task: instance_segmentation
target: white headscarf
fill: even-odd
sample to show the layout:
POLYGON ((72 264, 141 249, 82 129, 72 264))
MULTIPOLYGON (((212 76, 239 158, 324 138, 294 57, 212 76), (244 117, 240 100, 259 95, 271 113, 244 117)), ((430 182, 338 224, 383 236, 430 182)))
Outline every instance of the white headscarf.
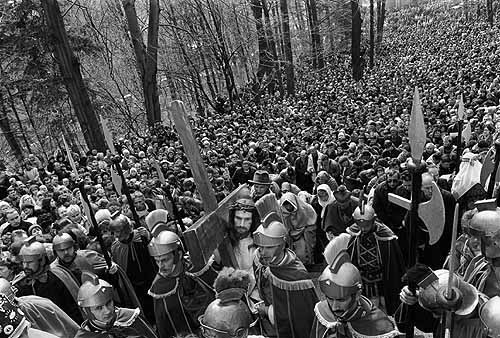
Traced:
POLYGON ((321 214, 321 218, 323 218, 327 206, 331 204, 335 201, 335 198, 331 189, 327 184, 322 184, 317 187, 317 192, 319 192, 321 190, 326 191, 328 195, 328 199, 327 201, 323 201, 318 197, 318 202, 322 208, 321 214))

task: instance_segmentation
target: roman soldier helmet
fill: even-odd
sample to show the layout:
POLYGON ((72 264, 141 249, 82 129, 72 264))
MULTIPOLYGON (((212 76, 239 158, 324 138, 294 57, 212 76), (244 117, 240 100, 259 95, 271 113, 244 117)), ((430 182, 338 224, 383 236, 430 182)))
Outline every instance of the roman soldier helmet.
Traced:
POLYGON ((156 257, 161 256, 167 254, 171 252, 176 252, 179 250, 183 250, 182 242, 178 235, 172 231, 164 230, 151 240, 148 246, 149 253, 152 257, 156 257))
POLYGON ((344 233, 331 240, 325 249, 324 255, 328 265, 318 279, 320 288, 321 290, 328 298, 335 299, 345 298, 349 296, 354 295, 360 291, 362 287, 362 281, 360 271, 351 262, 347 249, 351 235, 344 233))
POLYGON ((82 284, 78 291, 77 300, 78 306, 82 308, 86 308, 103 305, 109 302, 113 297, 113 287, 107 282, 98 278, 98 276, 87 271, 82 273, 82 284))
POLYGON ((37 241, 35 236, 31 236, 24 241, 24 245, 21 248, 19 254, 24 262, 28 262, 35 261, 41 259, 46 256, 46 250, 43 244, 37 241))
POLYGON ((55 236, 52 242, 53 246, 53 250, 64 250, 74 246, 75 242, 73 238, 67 233, 62 233, 60 234, 55 236))
POLYGON ((473 236, 481 237, 481 250, 485 258, 493 260, 494 265, 498 267, 499 262, 498 258, 500 258, 500 208, 497 207, 495 199, 485 200, 476 202, 476 206, 478 211, 472 218, 470 222, 470 231, 473 236))
POLYGON ((440 313, 444 310, 451 310, 461 316, 469 315, 476 308, 479 301, 478 291, 475 287, 465 281, 459 276, 454 273, 452 280, 452 290, 451 299, 447 298, 449 274, 448 270, 441 269, 432 272, 419 282, 418 286, 424 290, 419 291, 418 302, 423 308, 435 313, 440 313))
POLYGON ((287 241, 288 231, 282 222, 278 221, 276 217, 276 220, 273 220, 267 225, 264 223, 258 227, 256 231, 253 234, 254 244, 260 247, 272 247, 286 244, 287 241))
POLYGON ((249 328, 255 324, 250 309, 244 300, 250 283, 250 275, 245 271, 232 268, 224 268, 219 274, 214 282, 214 286, 216 293, 216 299, 209 304, 204 313, 199 319, 203 335, 206 337, 218 336, 217 334, 233 337, 246 337, 249 328))
POLYGON ((107 282, 98 278, 98 276, 90 272, 86 271, 82 273, 82 284, 78 290, 77 299, 77 304, 83 311, 89 320, 99 327, 108 329, 112 326, 116 318, 116 312, 110 321, 106 322, 102 322, 96 319, 90 308, 92 307, 105 305, 113 299, 113 287, 107 282))
POLYGON ((479 317, 486 331, 487 331, 488 337, 496 337, 494 338, 500 337, 500 296, 495 296, 482 305, 479 310, 479 317))
POLYGON ((476 202, 475 204, 478 211, 472 218, 470 224, 471 231, 475 232, 478 235, 488 237, 492 237, 500 234, 500 208, 497 207, 496 203, 496 199, 491 199, 489 200, 484 200, 476 202))
POLYGON ((148 228, 153 235, 153 237, 158 234, 163 230, 167 230, 166 225, 168 221, 168 217, 169 213, 167 210, 163 209, 157 209, 152 211, 146 216, 145 221, 148 228))
POLYGON ((370 221, 374 219, 375 215, 375 211, 371 205, 365 204, 363 201, 354 211, 352 217, 353 215, 354 220, 359 220, 370 221))

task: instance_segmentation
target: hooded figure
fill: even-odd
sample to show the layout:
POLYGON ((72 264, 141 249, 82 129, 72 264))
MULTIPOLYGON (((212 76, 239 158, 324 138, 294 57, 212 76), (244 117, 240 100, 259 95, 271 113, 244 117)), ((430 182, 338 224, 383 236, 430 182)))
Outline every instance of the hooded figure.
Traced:
POLYGON ((297 255, 298 258, 306 265, 313 263, 313 253, 316 242, 315 227, 317 215, 312 206, 302 200, 292 193, 288 192, 283 195, 279 201, 284 223, 289 232, 289 244, 292 249, 297 255))

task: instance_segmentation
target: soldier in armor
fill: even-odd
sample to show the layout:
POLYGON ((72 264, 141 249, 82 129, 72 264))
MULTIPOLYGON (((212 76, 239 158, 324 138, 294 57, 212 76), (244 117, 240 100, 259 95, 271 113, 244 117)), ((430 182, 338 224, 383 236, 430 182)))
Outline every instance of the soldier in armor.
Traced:
POLYGON ((18 292, 19 296, 32 295, 39 296, 50 299, 75 321, 78 324, 84 320, 73 296, 78 291, 78 285, 70 275, 65 276, 61 276, 51 271, 45 248, 43 244, 35 240, 35 237, 31 237, 26 240, 21 248, 19 255, 22 261, 23 267, 26 277, 17 284, 18 292))
POLYGON ((23 312, 33 328, 50 333, 60 338, 73 338, 78 330, 79 326, 74 321, 49 299, 36 296, 30 296, 16 297, 11 283, 7 279, 0 278, 0 294, 5 295, 9 301, 23 312))
POLYGON ((154 312, 160 338, 168 338, 185 333, 195 333, 198 328, 197 317, 202 314, 208 304, 213 298, 213 291, 211 287, 216 274, 211 268, 211 263, 198 272, 189 272, 189 263, 184 257, 184 250, 179 236, 173 232, 164 230, 151 240, 148 247, 150 255, 154 258, 158 267, 158 272, 148 292, 153 298, 154 312))
POLYGON ((250 338, 265 338, 261 336, 248 335, 251 328, 255 323, 253 316, 245 300, 246 294, 249 286, 250 276, 246 271, 229 268, 224 268, 219 274, 215 281, 214 286, 216 293, 216 299, 209 304, 203 315, 198 318, 201 326, 201 331, 204 338, 222 338, 227 337, 250 338))
POLYGON ((433 333, 435 337, 442 337, 445 330, 440 320, 443 316, 444 312, 449 311, 454 312, 451 337, 456 338, 467 338, 482 337, 483 328, 477 315, 478 309, 488 299, 484 295, 480 294, 474 286, 463 280, 463 278, 456 274, 452 277, 451 293, 448 296, 449 271, 443 269, 434 271, 421 263, 410 269, 407 274, 408 278, 408 282, 417 285, 416 297, 405 285, 400 294, 400 298, 403 303, 411 306, 415 304, 419 305, 415 311, 415 323, 416 327, 424 332, 433 333))
POLYGON ((480 306, 479 311, 479 317, 483 326, 484 330, 487 335, 487 337, 496 338, 500 337, 500 296, 495 296, 480 306))
POLYGON ((257 308, 262 320, 264 335, 271 337, 308 337, 314 320, 313 308, 317 298, 313 282, 303 264, 297 257, 294 252, 287 248, 288 229, 279 221, 277 214, 268 214, 253 235, 255 244, 258 248, 254 263, 254 268, 259 296, 263 301, 257 308), (268 322, 274 325, 269 327, 268 322))
POLYGON ((64 232, 57 235, 53 238, 52 247, 56 257, 50 266, 51 271, 59 277, 66 284, 68 289, 72 290, 73 298, 76 298, 78 290, 81 284, 81 276, 84 271, 92 272, 116 286, 114 300, 121 306, 127 306, 134 307, 139 306, 139 301, 125 272, 114 262, 111 263, 111 267, 109 269, 104 258, 94 250, 79 250, 78 245, 69 233, 64 232))
POLYGON ((114 338, 131 337, 156 338, 155 334, 142 317, 139 308, 133 309, 115 307, 113 300, 113 287, 105 281, 100 279, 94 274, 86 272, 82 276, 82 285, 78 292, 78 304, 84 313, 86 319, 82 324, 75 338, 114 338))
POLYGON ((319 286, 326 299, 317 303, 314 308, 315 318, 314 324, 310 334, 310 338, 329 338, 376 337, 384 338, 399 337, 400 333, 386 314, 378 308, 366 297, 362 296, 362 277, 356 266, 351 263, 349 255, 346 251, 349 239, 347 235, 342 234, 331 241, 325 250, 325 257, 328 265, 319 278, 319 286))
POLYGON ((478 291, 483 293, 490 298, 500 294, 500 286, 498 282, 500 279, 500 208, 497 207, 495 199, 476 202, 478 212, 474 214, 470 222, 470 231, 472 235, 480 237, 481 245, 481 254, 473 258, 470 262, 464 274, 464 279, 476 287, 478 291))
POLYGON ((365 205, 364 202, 354 210, 353 218, 356 222, 345 230, 351 237, 348 250, 352 262, 360 271, 363 283, 363 290, 362 294, 378 307, 390 315, 394 313, 399 305, 399 291, 402 287, 401 282, 401 278, 405 271, 405 265, 403 256, 400 249, 396 235, 385 225, 379 221, 376 217, 375 211, 371 205, 365 205))

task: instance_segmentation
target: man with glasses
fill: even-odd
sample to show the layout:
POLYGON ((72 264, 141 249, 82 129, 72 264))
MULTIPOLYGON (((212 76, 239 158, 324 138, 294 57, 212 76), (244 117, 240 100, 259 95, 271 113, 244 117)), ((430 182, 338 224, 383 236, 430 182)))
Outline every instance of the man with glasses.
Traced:
POLYGON ((370 299, 370 301, 390 315, 395 312, 399 304, 399 298, 398 291, 401 286, 401 278, 405 271, 405 262, 398 243, 397 238, 391 230, 385 225, 376 219, 376 215, 374 209, 369 205, 363 203, 355 209, 353 216, 355 223, 345 231, 351 235, 348 251, 353 264, 359 269, 363 282, 363 295, 370 299))

